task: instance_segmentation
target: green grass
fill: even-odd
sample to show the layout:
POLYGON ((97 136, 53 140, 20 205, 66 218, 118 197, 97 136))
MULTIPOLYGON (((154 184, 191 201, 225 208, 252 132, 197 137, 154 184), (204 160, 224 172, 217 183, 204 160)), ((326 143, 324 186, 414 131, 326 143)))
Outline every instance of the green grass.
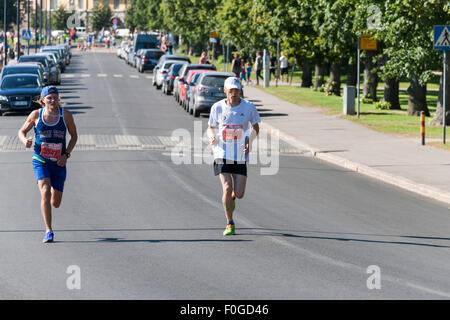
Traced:
MULTIPOLYGON (((298 86, 282 85, 279 84, 278 87, 272 86, 265 88, 261 87, 259 88, 279 98, 301 106, 316 107, 322 108, 325 113, 337 115, 340 114, 342 118, 350 120, 374 130, 411 137, 416 137, 420 140, 420 117, 410 116, 407 115, 408 100, 408 94, 404 91, 400 91, 399 98, 401 110, 379 110, 372 104, 360 102, 360 117, 342 115, 343 107, 342 89, 341 92, 341 97, 335 96, 327 96, 322 92, 318 92, 308 88, 303 88, 298 86)), ((427 103, 431 116, 426 118, 426 138, 431 138, 435 139, 442 138, 442 126, 434 127, 430 125, 436 110, 438 96, 438 92, 429 90, 427 94, 427 103)), ((439 76, 434 75, 426 87, 429 89, 439 89, 439 76)), ((293 76, 293 83, 297 83, 301 82, 301 71, 294 71, 293 76)), ((450 144, 443 145, 442 142, 428 143, 429 144, 450 150, 450 144)), ((225 63, 218 63, 214 61, 218 71, 225 71, 225 63)), ((400 81, 400 89, 406 89, 410 84, 406 81, 400 81)), ((379 100, 383 100, 383 90, 378 90, 377 95, 379 100)), ((198 63, 199 57, 190 56, 192 63, 198 63)), ((341 79, 342 83, 345 84, 347 75, 343 75, 341 79)), ((384 88, 384 82, 380 82, 378 88, 384 88)), ((360 93, 362 94, 362 84, 360 93)), ((328 80, 327 76, 324 80, 328 80)))
MULTIPOLYGON (((364 103, 360 102, 360 115, 359 120, 356 115, 350 116, 342 115, 343 107, 343 98, 336 96, 327 96, 322 92, 316 92, 311 89, 291 86, 282 85, 277 87, 272 86, 267 88, 259 87, 263 90, 279 98, 301 106, 318 107, 322 108, 328 114, 341 114, 341 117, 355 122, 377 131, 393 133, 420 138, 420 117, 407 116, 407 109, 408 97, 406 92, 400 92, 400 98, 401 110, 377 110, 373 104, 364 103)), ((430 124, 436 111, 437 93, 429 91, 427 97, 428 106, 431 116, 426 119, 426 137, 431 138, 442 138, 442 127, 432 127, 430 124)), ((378 91, 378 98, 382 100, 383 91, 378 91)))

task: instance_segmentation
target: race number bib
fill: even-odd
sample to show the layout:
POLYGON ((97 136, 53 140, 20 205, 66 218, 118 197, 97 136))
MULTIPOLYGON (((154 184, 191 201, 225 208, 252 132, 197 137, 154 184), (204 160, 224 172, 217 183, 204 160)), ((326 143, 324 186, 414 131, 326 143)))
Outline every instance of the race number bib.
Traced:
POLYGON ((224 125, 224 127, 222 133, 222 138, 224 142, 235 142, 241 140, 243 135, 243 126, 241 125, 224 125))
POLYGON ((55 161, 61 156, 62 150, 62 143, 48 143, 42 142, 41 147, 41 151, 40 155, 45 158, 50 159, 55 161))

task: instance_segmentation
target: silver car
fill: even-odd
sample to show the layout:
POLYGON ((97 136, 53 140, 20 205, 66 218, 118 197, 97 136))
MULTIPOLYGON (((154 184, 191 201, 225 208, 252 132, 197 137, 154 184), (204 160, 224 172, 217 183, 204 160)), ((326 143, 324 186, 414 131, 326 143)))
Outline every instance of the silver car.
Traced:
POLYGON ((177 60, 167 60, 165 61, 164 61, 160 68, 156 71, 153 72, 153 81, 155 85, 158 90, 161 89, 164 80, 168 75, 168 71, 171 65, 175 63, 179 63, 179 61, 177 60))
POLYGON ((225 80, 229 77, 235 77, 235 73, 219 72, 205 72, 201 73, 196 83, 195 90, 192 91, 190 95, 189 106, 192 111, 191 113, 195 117, 199 117, 201 113, 208 113, 214 103, 224 99, 226 96, 223 89, 225 80))

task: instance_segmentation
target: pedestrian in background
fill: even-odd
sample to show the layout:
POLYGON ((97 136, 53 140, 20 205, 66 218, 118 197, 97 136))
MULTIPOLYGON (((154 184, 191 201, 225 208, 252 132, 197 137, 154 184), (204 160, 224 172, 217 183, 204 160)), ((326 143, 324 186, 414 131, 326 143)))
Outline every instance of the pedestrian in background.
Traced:
POLYGON ((249 59, 246 64, 245 69, 246 69, 246 73, 247 85, 251 83, 251 78, 250 80, 252 68, 252 64, 250 60, 251 59, 249 59))
POLYGON ((283 52, 281 52, 281 55, 279 60, 281 73, 281 81, 283 81, 284 77, 285 74, 286 76, 286 82, 288 79, 288 65, 289 67, 288 59, 285 57, 283 52))
POLYGON ((241 66, 240 79, 241 83, 244 81, 246 81, 246 76, 245 65, 245 61, 243 58, 241 61, 241 66))
POLYGON ((265 79, 261 76, 261 72, 263 67, 263 61, 261 55, 259 51, 257 51, 256 54, 255 62, 256 76, 256 84, 259 85, 259 79, 260 77, 263 81, 265 79))
POLYGON ((203 51, 199 60, 199 63, 202 64, 206 64, 207 62, 207 53, 204 51, 203 51))
POLYGON ((236 52, 232 61, 231 68, 232 72, 235 73, 235 74, 238 79, 240 78, 241 66, 241 61, 239 58, 239 53, 236 52))
POLYGON ((276 67, 276 62, 277 60, 275 56, 274 57, 272 53, 270 53, 270 76, 274 78, 276 78, 276 73, 275 75, 276 67))

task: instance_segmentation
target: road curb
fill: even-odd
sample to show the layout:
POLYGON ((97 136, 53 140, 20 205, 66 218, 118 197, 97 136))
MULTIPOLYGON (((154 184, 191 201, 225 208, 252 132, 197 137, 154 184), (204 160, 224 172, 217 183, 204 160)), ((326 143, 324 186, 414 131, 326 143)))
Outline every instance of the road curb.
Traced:
POLYGON ((322 160, 347 169, 404 189, 417 194, 448 204, 450 204, 450 193, 434 187, 416 182, 404 177, 388 173, 357 162, 346 159, 346 158, 318 150, 292 136, 269 124, 261 122, 259 127, 270 135, 272 130, 278 131, 279 137, 292 145, 301 149, 306 149, 310 152, 312 157, 322 160))

